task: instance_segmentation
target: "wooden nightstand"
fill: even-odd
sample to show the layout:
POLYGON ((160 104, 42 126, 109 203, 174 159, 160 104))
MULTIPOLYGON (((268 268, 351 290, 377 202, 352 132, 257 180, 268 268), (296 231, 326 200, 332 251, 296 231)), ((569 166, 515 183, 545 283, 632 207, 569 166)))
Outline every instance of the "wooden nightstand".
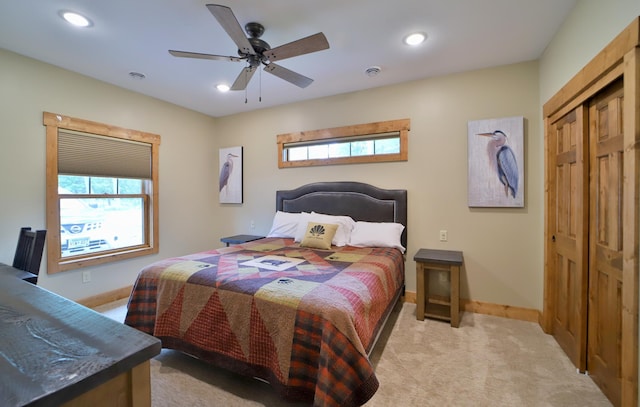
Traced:
POLYGON ((225 243, 227 247, 231 244, 240 244, 245 243, 264 238, 264 236, 250 235, 243 234, 241 235, 237 235, 226 237, 220 238, 221 242, 225 243))
POLYGON ((421 321, 426 317, 439 319, 449 321, 452 327, 458 327, 460 322, 459 293, 460 269, 463 264, 463 254, 459 251, 420 249, 413 258, 416 262, 417 290, 416 303, 417 301, 416 318, 421 321), (450 293, 449 297, 430 295, 429 290, 429 270, 449 272, 450 278, 450 293))

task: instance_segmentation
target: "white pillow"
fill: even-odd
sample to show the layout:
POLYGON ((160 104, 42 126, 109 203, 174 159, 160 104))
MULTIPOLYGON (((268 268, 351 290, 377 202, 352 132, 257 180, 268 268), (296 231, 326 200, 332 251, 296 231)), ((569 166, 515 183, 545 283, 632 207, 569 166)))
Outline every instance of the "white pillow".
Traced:
POLYGON ((266 237, 295 238, 298 224, 304 213, 292 213, 277 211, 274 216, 271 229, 266 237))
POLYGON ((296 242, 300 242, 303 238, 307 231, 306 229, 309 222, 337 224, 338 228, 332 240, 332 245, 337 246, 345 246, 349 243, 351 232, 356 222, 350 216, 338 216, 322 214, 313 212, 304 214, 300 219, 294 240, 296 242))
POLYGON ((393 247, 398 249, 404 254, 405 249, 401 243, 401 236, 404 229, 404 225, 397 223, 381 223, 357 221, 351 233, 349 245, 357 247, 393 247))

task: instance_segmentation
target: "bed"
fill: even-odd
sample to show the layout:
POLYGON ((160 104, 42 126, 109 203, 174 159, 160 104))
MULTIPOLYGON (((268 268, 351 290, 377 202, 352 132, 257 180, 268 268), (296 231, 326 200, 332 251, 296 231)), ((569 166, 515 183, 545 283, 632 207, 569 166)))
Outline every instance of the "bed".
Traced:
POLYGON ((276 211, 271 230, 266 238, 238 245, 162 260, 146 266, 139 274, 129 299, 125 323, 161 339, 163 347, 178 350, 220 367, 269 382, 285 401, 310 403, 316 406, 360 406, 371 398, 379 386, 369 355, 387 318, 404 291, 404 250, 407 240, 407 190, 387 190, 356 182, 323 182, 304 185, 292 190, 276 191, 276 211), (325 239, 319 243, 310 239, 319 237, 325 239), (345 230, 351 233, 343 242, 345 230))

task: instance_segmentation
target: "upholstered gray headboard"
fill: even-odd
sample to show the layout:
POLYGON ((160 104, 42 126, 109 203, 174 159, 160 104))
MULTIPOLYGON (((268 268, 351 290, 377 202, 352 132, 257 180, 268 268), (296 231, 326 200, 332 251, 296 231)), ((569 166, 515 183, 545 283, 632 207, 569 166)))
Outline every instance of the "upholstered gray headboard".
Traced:
POLYGON ((355 221, 384 222, 395 222, 403 224, 405 228, 401 238, 402 245, 407 248, 407 191, 399 189, 389 190, 379 188, 369 184, 357 182, 319 182, 304 185, 292 190, 284 190, 276 191, 276 209, 285 212, 309 212, 313 211, 331 215, 344 215, 352 217, 355 221))

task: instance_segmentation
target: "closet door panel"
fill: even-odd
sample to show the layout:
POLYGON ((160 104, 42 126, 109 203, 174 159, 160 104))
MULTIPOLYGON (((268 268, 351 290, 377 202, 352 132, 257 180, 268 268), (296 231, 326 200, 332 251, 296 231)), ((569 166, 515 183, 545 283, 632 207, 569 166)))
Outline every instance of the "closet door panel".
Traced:
POLYGON ((595 98, 591 104, 589 112, 590 121, 591 159, 591 198, 589 282, 589 300, 587 369, 592 378, 615 405, 621 405, 621 348, 623 273, 623 167, 624 163, 623 142, 623 92, 622 81, 617 81, 595 98))
POLYGON ((587 241, 584 237, 588 211, 585 199, 588 189, 584 166, 586 154, 585 145, 587 140, 586 127, 584 123, 584 108, 579 107, 552 123, 551 128, 552 139, 550 153, 553 165, 555 183, 552 188, 554 207, 553 243, 552 248, 554 258, 552 274, 554 295, 554 303, 552 319, 552 335, 579 370, 584 371, 586 366, 586 347, 585 343, 586 333, 587 276, 586 265, 587 241))

